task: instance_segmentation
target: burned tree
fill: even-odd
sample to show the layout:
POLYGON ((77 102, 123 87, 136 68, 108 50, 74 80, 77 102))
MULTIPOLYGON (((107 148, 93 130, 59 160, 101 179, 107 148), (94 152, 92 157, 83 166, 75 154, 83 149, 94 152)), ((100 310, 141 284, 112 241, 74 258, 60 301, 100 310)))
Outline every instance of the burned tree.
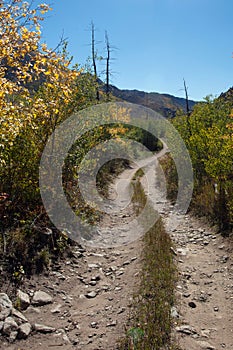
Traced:
POLYGON ((93 63, 94 76, 96 84, 96 98, 99 102, 100 98, 98 83, 98 76, 97 71, 96 58, 95 41, 95 27, 93 21, 91 24, 92 43, 92 65, 93 63))

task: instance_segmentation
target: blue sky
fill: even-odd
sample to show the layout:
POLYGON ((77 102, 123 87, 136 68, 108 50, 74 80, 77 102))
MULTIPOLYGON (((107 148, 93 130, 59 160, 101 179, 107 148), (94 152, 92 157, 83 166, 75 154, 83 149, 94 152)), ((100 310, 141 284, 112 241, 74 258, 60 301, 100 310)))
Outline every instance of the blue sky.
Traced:
MULTIPOLYGON (((43 41, 47 42, 50 47, 55 47, 59 41, 63 31, 69 42, 69 51, 74 57, 74 62, 84 64, 91 51, 90 44, 91 40, 90 25, 92 20, 96 27, 96 40, 100 42, 97 46, 99 55, 105 56, 104 43, 105 30, 108 31, 110 44, 117 48, 112 54, 113 59, 111 68, 113 72, 111 82, 119 88, 161 92, 183 97, 183 78, 185 78, 189 91, 190 98, 200 100, 210 94, 217 95, 226 90, 233 85, 233 60, 232 56, 233 48, 233 0, 56 0, 51 3, 53 9, 43 24, 43 41)), ((100 66, 99 71, 103 70, 104 66, 100 66)))

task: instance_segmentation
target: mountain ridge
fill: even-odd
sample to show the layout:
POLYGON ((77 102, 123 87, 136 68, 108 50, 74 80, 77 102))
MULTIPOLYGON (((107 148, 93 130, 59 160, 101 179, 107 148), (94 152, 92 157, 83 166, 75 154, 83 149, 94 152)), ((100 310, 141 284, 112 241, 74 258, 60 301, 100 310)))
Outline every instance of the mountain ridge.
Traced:
MULTIPOLYGON (((181 97, 177 97, 167 93, 150 92, 146 92, 142 90, 132 89, 134 90, 126 89, 120 89, 114 85, 110 85, 110 91, 113 96, 121 100, 142 105, 148 107, 157 112, 162 114, 165 117, 174 117, 178 110, 186 111, 186 99, 181 97)), ((189 105, 191 111, 194 106, 198 101, 189 100, 189 105)))

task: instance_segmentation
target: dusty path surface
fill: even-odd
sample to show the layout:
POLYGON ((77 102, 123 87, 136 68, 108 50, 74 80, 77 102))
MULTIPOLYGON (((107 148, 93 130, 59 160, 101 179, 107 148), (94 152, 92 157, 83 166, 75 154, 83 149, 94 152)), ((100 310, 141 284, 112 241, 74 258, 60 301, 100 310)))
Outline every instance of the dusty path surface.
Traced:
MULTIPOLYGON (((47 335, 36 331, 26 339, 10 344, 3 340, 0 344, 0 349, 19 350, 59 349, 106 350, 116 349, 117 342, 125 334, 125 327, 129 314, 129 310, 133 294, 139 280, 140 258, 142 244, 140 239, 128 244, 110 248, 88 247, 82 248, 76 247, 73 251, 73 257, 56 265, 44 276, 34 276, 30 281, 26 281, 22 290, 31 296, 39 290, 47 293, 54 298, 51 304, 38 307, 29 306, 23 314, 32 325, 39 324, 53 328, 47 335)), ((111 229, 112 241, 115 242, 113 235, 117 235, 116 239, 128 240, 125 228, 135 214, 131 203, 126 209, 122 209, 116 214, 111 216, 105 215, 100 226, 107 231, 111 229), (124 228, 119 232, 119 226, 124 228)), ((120 199, 127 204, 130 200, 127 188, 128 181, 137 170, 137 165, 124 171, 116 180, 109 192, 109 198, 115 200, 117 190, 120 199)), ((103 234, 99 243, 105 238, 103 234)))
MULTIPOLYGON (((35 276, 30 280, 25 282, 22 290, 32 296, 35 291, 41 290, 51 295, 54 299, 51 304, 38 307, 30 306, 23 313, 31 324, 37 323, 52 327, 51 333, 44 334, 39 332, 34 332, 25 340, 21 340, 11 344, 2 338, 0 344, 0 349, 19 350, 59 349, 106 350, 116 349, 116 342, 124 333, 124 328, 128 315, 133 293, 139 281, 140 261, 142 242, 140 238, 136 241, 119 247, 105 248, 74 248, 73 256, 67 260, 58 263, 45 275, 35 276)), ((166 227, 174 242, 174 254, 179 270, 179 281, 177 287, 177 307, 172 312, 177 323, 174 332, 179 341, 182 350, 197 350, 205 349, 210 350, 233 349, 233 272, 232 249, 228 240, 222 238, 218 235, 203 222, 189 216, 190 215, 178 215, 174 218, 178 224, 174 229, 171 224, 166 227)), ((106 216, 101 224, 106 228, 115 228, 115 232, 123 225, 127 226, 134 214, 130 204, 127 209, 110 218, 106 216)), ((122 200, 128 200, 128 196, 125 186, 125 180, 129 179, 137 169, 136 167, 123 172, 114 184, 121 188, 122 200)), ((172 207, 156 189, 155 194, 158 208, 164 220, 165 224, 172 207)), ((114 186, 110 191, 110 198, 114 198, 115 193, 114 186)), ((124 239, 126 232, 121 231, 117 233, 124 239)))
MULTIPOLYGON (((180 345, 183 350, 196 350, 203 349, 216 350, 225 349, 229 350, 233 349, 233 259, 232 240, 225 239, 218 235, 204 223, 188 215, 179 218, 180 222, 179 226, 171 233, 173 240, 176 244, 177 260, 179 271, 179 282, 177 286, 178 312, 180 321, 177 325, 176 329, 179 339, 180 345)), ((177 310, 172 310, 175 314, 177 310)))

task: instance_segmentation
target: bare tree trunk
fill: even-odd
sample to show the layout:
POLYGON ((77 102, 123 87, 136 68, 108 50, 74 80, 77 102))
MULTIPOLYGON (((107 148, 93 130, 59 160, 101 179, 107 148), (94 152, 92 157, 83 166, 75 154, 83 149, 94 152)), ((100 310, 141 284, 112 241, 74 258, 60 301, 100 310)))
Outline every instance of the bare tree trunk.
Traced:
POLYGON ((92 41, 92 60, 94 72, 94 75, 96 83, 96 98, 99 102, 100 98, 98 84, 98 77, 97 72, 96 59, 95 42, 95 27, 93 21, 91 24, 92 41))
POLYGON ((186 108, 187 122, 187 126, 190 137, 192 133, 191 131, 191 127, 189 118, 191 114, 191 111, 189 105, 189 101, 188 92, 186 84, 185 79, 183 79, 184 83, 185 96, 186 102, 186 108))
POLYGON ((106 65, 106 94, 108 99, 109 99, 110 89, 110 47, 107 31, 105 33, 105 39, 107 52, 106 65))

